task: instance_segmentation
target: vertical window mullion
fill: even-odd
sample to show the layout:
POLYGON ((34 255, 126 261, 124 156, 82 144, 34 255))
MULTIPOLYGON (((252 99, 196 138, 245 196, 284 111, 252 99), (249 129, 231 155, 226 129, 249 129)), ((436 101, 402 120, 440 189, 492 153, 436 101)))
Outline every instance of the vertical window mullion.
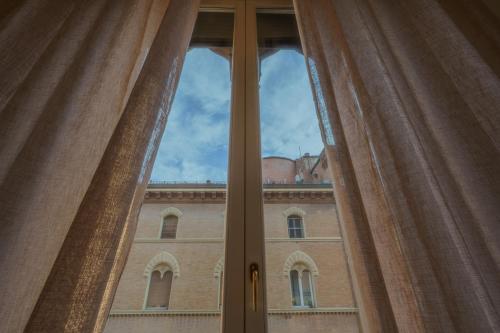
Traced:
POLYGON ((222 311, 222 333, 245 332, 245 266, 245 203, 244 171, 245 167, 245 83, 246 79, 245 66, 245 1, 237 1, 235 6, 232 69, 231 76, 232 80, 231 99, 231 115, 229 153, 229 166, 228 170, 226 230, 225 257, 224 269, 225 269, 222 311))
POLYGON ((300 296, 300 306, 304 306, 303 288, 302 285, 302 271, 300 271, 298 275, 299 294, 300 296))
POLYGON ((258 61, 257 28, 256 5, 254 1, 245 1, 246 10, 245 25, 245 46, 246 50, 245 65, 246 80, 245 85, 245 205, 245 257, 246 269, 245 276, 246 286, 245 301, 246 305, 245 332, 260 333, 267 332, 267 318, 265 273, 264 232, 262 189, 262 172, 261 157, 259 104, 258 61), (258 280, 256 286, 256 307, 254 308, 253 292, 250 267, 255 264, 258 268, 258 280))

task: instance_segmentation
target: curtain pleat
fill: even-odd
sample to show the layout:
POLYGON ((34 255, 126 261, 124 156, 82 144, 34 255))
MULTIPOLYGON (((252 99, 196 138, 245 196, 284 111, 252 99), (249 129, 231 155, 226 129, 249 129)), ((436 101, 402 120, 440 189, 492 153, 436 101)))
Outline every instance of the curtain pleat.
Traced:
POLYGON ((170 0, 168 8, 122 115, 68 234, 25 332, 50 332, 57 331, 94 332, 103 331, 118 282, 134 237, 139 211, 172 102, 199 8, 199 1, 170 0))
POLYGON ((0 146, 0 262, 0 331, 19 332, 26 325, 53 265, 122 113, 159 23, 169 1, 140 0, 37 1, 27 0, 17 6, 10 7, 6 15, 0 15, 0 146))
MULTIPOLYGON (((348 209, 338 208, 343 221, 349 207, 362 207, 367 224, 347 217, 343 223, 357 223, 359 228, 345 227, 347 239, 362 239, 362 234, 368 232, 373 241, 373 248, 350 244, 352 257, 376 258, 398 331, 461 332, 494 332, 500 329, 499 305, 500 297, 500 230, 498 224, 500 213, 500 175, 498 171, 500 134, 500 80, 498 76, 498 39, 493 32, 498 31, 498 20, 478 1, 410 0, 402 2, 391 0, 295 0, 305 52, 316 96, 330 95, 336 102, 325 103, 334 123, 334 138, 339 147, 336 188, 343 177, 348 193, 360 193, 349 198, 348 209), (481 30, 488 32, 479 41, 474 35, 481 30), (474 14, 464 20, 464 7, 474 14), (319 77, 320 87, 315 86, 315 77, 319 77)), ((364 316, 379 315, 369 307, 377 302, 368 300, 381 294, 367 292, 363 274, 372 276, 366 262, 359 268, 359 261, 353 265, 362 290, 356 294, 364 316)), ((336 157, 330 152, 329 160, 336 157)))

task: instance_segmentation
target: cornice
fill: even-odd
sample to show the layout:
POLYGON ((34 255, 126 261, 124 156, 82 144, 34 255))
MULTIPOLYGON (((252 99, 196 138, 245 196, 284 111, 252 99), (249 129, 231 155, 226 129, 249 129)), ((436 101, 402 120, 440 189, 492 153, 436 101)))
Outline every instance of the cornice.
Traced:
MULTIPOLYGON (((220 316, 221 312, 218 310, 111 310, 109 317, 169 317, 182 316, 220 316)), ((342 307, 330 307, 328 308, 309 308, 287 309, 268 309, 268 315, 348 315, 355 315, 359 312, 358 308, 342 307)))
MULTIPOLYGON (((203 188, 151 188, 146 191, 144 203, 205 203, 224 204, 226 201, 226 193, 225 189, 203 188)), ((263 195, 264 199, 264 203, 272 204, 277 203, 335 203, 332 188, 273 188, 271 189, 264 189, 263 195)))

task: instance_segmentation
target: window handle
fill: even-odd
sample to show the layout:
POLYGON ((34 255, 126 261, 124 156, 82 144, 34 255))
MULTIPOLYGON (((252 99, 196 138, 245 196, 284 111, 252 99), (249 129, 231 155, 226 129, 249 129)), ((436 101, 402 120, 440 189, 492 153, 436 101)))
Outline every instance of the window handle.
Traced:
POLYGON ((257 307, 258 287, 258 278, 259 280, 258 265, 254 263, 250 265, 250 276, 252 283, 252 308, 255 313, 257 311, 257 307))

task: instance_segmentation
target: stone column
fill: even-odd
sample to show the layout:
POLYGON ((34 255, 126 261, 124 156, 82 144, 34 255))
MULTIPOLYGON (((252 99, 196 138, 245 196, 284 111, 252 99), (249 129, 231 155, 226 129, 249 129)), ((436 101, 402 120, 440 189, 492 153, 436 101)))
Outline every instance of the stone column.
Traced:
POLYGON ((124 108, 143 62, 167 4, 165 0, 90 0, 86 1, 60 0, 3 1, 0 8, 0 235, 0 332, 21 332, 26 324, 52 267, 124 108))
MULTIPOLYGON (((346 229, 348 240, 355 239, 353 261, 357 251, 366 257, 376 256, 391 309, 381 310, 381 314, 393 312, 397 330, 407 332, 494 332, 500 329, 499 305, 500 299, 500 229, 498 225, 500 213, 500 153, 500 128, 499 29, 498 18, 479 2, 424 0, 393 1, 357 0, 295 0, 311 77, 317 76, 323 94, 335 99, 327 107, 330 117, 341 130, 334 133, 340 152, 341 170, 348 193, 359 193, 348 197, 351 202, 346 206, 359 207, 367 220, 353 220, 362 232, 368 231, 374 247, 369 247, 370 239, 362 238, 359 231, 346 229)), ((357 273, 373 276, 363 260, 353 264, 357 273)), ((360 290, 366 289, 366 277, 358 276, 360 290)), ((345 209, 338 207, 341 218, 345 217, 345 209)))
POLYGON ((156 154, 168 116, 198 11, 200 1, 171 0, 148 55, 127 104, 69 232, 25 332, 99 332, 104 328, 116 288, 135 234, 137 219, 156 154))

